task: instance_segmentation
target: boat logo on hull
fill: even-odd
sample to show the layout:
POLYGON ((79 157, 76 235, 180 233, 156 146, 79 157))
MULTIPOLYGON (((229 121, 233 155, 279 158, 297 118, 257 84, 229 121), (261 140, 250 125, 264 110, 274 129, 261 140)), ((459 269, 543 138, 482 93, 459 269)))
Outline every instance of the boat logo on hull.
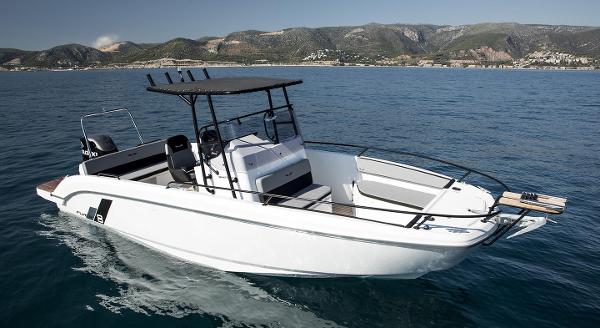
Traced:
POLYGON ((100 203, 97 209, 92 207, 90 207, 86 216, 87 218, 95 221, 101 224, 104 224, 107 218, 108 212, 112 203, 112 200, 106 199, 101 199, 100 203))

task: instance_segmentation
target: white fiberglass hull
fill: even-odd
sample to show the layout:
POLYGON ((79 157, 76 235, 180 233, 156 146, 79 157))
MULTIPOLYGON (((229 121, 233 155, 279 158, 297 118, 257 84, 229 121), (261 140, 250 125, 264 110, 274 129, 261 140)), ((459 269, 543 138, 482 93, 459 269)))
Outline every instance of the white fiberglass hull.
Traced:
POLYGON ((447 269, 461 262, 476 245, 494 230, 494 223, 486 223, 487 233, 477 229, 473 235, 455 234, 457 238, 432 240, 424 244, 424 234, 432 231, 410 229, 322 213, 272 206, 263 206, 259 203, 229 199, 178 189, 166 189, 160 186, 100 177, 72 176, 64 179, 52 194, 38 190, 40 196, 55 202, 62 211, 85 219, 90 207, 98 208, 103 198, 111 200, 110 208, 103 218, 101 224, 151 248, 194 263, 226 271, 271 275, 286 275, 316 277, 349 276, 393 278, 415 278, 432 271, 447 269))

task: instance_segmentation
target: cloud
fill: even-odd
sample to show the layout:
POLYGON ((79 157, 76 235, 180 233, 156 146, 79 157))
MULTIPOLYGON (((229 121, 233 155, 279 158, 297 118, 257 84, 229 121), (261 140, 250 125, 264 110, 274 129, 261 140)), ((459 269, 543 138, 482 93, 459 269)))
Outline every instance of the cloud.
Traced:
POLYGON ((108 46, 116 42, 120 38, 116 35, 112 34, 110 35, 103 35, 98 37, 93 44, 93 47, 98 49, 104 47, 108 46))

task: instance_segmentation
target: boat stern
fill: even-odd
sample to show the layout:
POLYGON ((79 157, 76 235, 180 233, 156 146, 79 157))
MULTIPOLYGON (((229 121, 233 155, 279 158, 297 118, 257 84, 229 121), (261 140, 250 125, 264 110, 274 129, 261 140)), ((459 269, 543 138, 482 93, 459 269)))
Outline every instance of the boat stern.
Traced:
POLYGON ((41 184, 36 187, 36 191, 39 196, 45 199, 50 201, 55 202, 59 199, 53 195, 53 193, 61 182, 62 182, 65 177, 58 177, 58 178, 45 182, 41 184))

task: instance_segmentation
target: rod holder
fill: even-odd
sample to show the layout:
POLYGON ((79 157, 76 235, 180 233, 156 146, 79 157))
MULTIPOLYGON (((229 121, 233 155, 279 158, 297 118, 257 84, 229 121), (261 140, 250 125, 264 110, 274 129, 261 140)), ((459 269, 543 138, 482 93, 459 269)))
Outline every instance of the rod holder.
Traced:
POLYGON ((187 70, 187 74, 188 76, 191 81, 195 81, 195 79, 191 71, 189 70, 187 70))
POLYGON ((173 82, 168 72, 165 72, 164 74, 169 84, 173 84, 173 82))
POLYGON ((150 86, 156 86, 156 85, 151 75, 149 74, 146 75, 149 82, 150 86))
POLYGON ((185 82, 182 71, 180 67, 177 67, 177 71, 180 77, 180 82, 185 82))
POLYGON ((210 79, 210 76, 206 68, 203 68, 202 70, 206 79, 210 79))

